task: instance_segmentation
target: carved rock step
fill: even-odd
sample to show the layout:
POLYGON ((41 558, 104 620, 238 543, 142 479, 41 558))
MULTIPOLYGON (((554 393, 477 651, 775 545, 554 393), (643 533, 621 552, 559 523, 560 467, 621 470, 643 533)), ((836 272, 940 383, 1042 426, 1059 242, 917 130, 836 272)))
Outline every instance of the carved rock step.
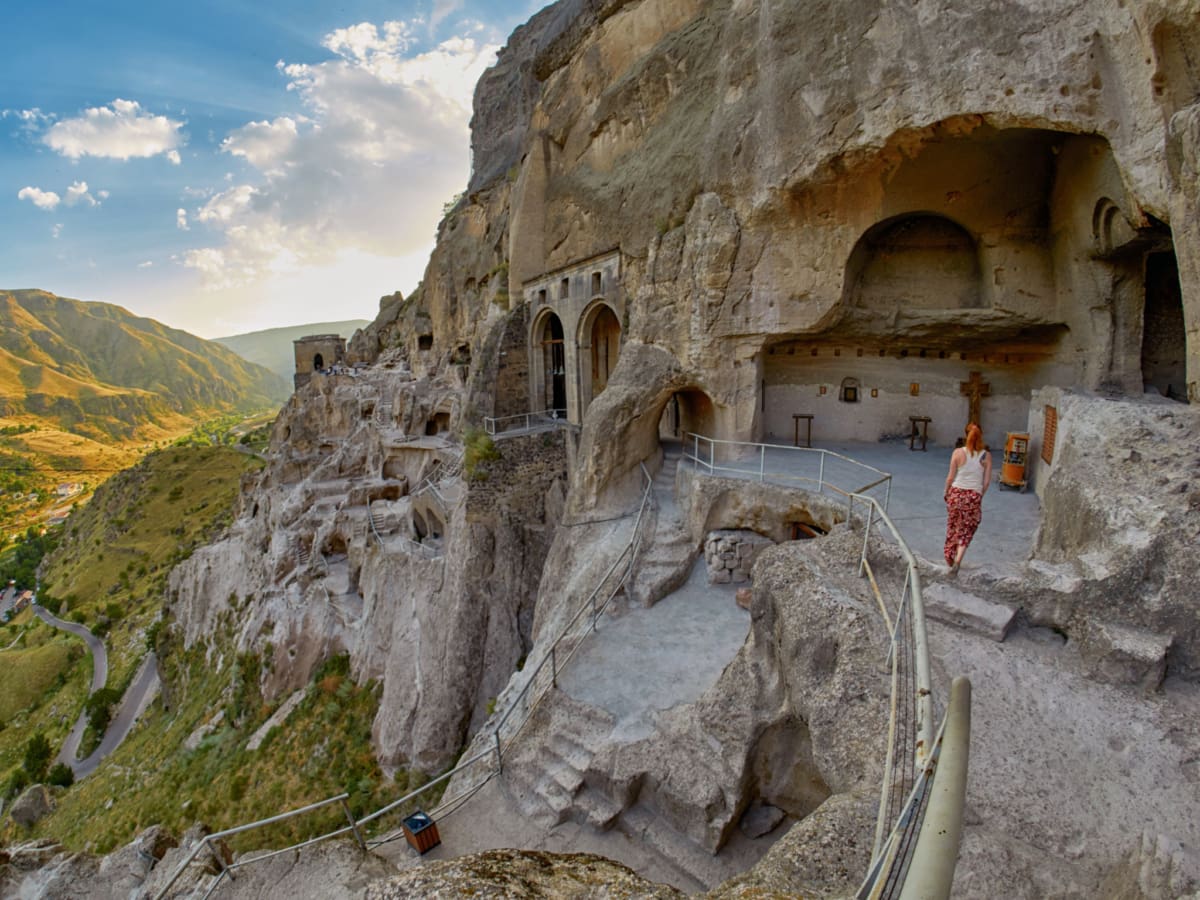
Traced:
POLYGON ((622 812, 616 823, 618 830, 635 840, 645 844, 679 873, 679 880, 675 882, 676 886, 686 887, 689 893, 701 892, 724 881, 729 875, 724 865, 711 854, 672 828, 662 819, 644 806, 636 805, 622 812))
POLYGON ((1004 640, 1015 617, 1015 611, 1007 606, 986 600, 944 583, 935 583, 929 585, 923 593, 926 613, 929 619, 999 642, 1004 640))
POLYGON ((646 536, 636 560, 632 588, 632 595, 635 602, 648 606, 670 593, 684 583, 690 573, 696 552, 693 542, 679 519, 672 515, 665 515, 659 510, 653 531, 646 536))

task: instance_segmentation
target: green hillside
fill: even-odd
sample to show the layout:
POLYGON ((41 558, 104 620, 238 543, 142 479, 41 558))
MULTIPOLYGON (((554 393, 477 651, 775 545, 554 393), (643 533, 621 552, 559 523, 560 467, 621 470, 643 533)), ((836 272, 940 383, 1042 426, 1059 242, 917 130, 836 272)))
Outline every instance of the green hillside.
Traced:
POLYGON ((347 339, 357 330, 369 324, 368 320, 348 320, 283 327, 214 339, 218 343, 234 351, 245 359, 269 369, 290 381, 295 370, 294 363, 293 342, 302 337, 319 334, 337 334, 347 339))
POLYGON ((290 382, 218 345, 109 304, 78 301, 35 290, 0 291, 0 417, 57 428, 96 439, 131 440, 145 436, 146 430, 179 430, 180 418, 193 419, 215 412, 244 411, 279 405, 290 393, 290 382))

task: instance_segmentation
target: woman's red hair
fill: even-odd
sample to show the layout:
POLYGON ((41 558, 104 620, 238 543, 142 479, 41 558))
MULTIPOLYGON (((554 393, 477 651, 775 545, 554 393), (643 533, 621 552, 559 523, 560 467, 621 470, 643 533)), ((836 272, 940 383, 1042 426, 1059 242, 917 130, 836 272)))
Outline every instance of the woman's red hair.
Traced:
POLYGON ((976 454, 982 450, 982 436, 980 427, 975 422, 968 425, 966 432, 965 446, 968 452, 972 454, 976 454))

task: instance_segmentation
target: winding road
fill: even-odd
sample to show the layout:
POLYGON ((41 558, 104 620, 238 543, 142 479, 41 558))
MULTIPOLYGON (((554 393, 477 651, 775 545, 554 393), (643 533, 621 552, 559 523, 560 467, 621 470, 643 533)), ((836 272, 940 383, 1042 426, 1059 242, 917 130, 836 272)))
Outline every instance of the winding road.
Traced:
MULTIPOLYGON (((119 708, 98 748, 85 760, 77 760, 78 749, 87 725, 87 710, 82 710, 55 761, 69 765, 77 779, 85 777, 93 772, 102 760, 118 746, 128 733, 159 684, 155 654, 150 653, 144 660, 134 680, 122 698, 119 708)), ((33 607, 36 615, 51 626, 78 636, 85 641, 92 655, 93 671, 90 693, 94 693, 105 686, 108 672, 107 655, 104 643, 83 625, 61 619, 35 603, 33 607)))

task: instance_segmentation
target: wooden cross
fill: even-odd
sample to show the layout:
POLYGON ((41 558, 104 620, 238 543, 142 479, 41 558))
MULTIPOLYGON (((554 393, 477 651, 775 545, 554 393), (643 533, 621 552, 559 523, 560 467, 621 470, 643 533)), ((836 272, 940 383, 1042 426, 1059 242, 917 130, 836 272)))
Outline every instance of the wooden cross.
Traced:
POLYGON ((981 399, 990 395, 990 383, 983 383, 981 379, 981 372, 972 370, 969 374, 969 380, 965 382, 960 382, 960 393, 969 399, 968 423, 975 423, 982 427, 981 418, 981 399))

